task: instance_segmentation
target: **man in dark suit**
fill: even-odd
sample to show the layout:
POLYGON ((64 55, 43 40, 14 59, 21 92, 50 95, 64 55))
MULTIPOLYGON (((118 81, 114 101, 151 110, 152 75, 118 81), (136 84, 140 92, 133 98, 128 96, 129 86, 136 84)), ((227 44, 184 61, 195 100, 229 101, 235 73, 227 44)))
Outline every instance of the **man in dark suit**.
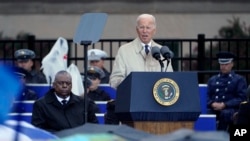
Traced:
POLYGON ((248 97, 247 101, 245 101, 240 104, 240 106, 239 110, 237 114, 236 124, 239 125, 248 125, 246 126, 250 127, 250 104, 249 100, 250 96, 250 84, 247 89, 247 97, 248 97))
POLYGON ((94 102, 85 96, 84 98, 76 95, 71 92, 72 86, 72 78, 70 74, 66 71, 59 71, 55 76, 53 84, 53 88, 47 92, 44 96, 39 99, 34 103, 32 115, 32 124, 35 126, 43 129, 53 133, 66 129, 73 128, 84 124, 87 122, 98 123, 97 116, 96 118, 95 112, 96 106, 94 102), (87 108, 87 117, 85 117, 85 110, 87 108), (88 107, 85 108, 85 105, 88 107))

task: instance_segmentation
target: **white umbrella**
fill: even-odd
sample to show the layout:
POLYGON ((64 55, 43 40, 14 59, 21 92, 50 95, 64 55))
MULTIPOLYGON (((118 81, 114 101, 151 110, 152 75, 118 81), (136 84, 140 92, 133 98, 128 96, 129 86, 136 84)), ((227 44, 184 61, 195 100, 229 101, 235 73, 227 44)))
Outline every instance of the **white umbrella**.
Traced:
POLYGON ((67 69, 67 71, 71 74, 72 78, 72 92, 75 94, 81 96, 79 95, 83 96, 84 92, 83 81, 80 73, 78 67, 74 64, 72 63, 67 69))
POLYGON ((67 63, 68 45, 67 40, 61 37, 60 36, 48 54, 44 57, 42 61, 42 65, 41 68, 46 77, 47 82, 50 83, 54 81, 54 77, 57 72, 61 70, 66 70, 67 68, 67 63))

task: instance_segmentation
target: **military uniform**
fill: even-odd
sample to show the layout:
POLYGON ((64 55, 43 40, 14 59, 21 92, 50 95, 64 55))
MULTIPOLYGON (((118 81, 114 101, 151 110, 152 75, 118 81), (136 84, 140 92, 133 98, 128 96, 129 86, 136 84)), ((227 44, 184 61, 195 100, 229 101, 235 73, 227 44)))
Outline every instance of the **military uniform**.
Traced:
MULTIPOLYGON (((211 114, 216 114, 217 122, 218 120, 218 125, 217 129, 220 130, 227 130, 229 125, 233 122, 233 115, 238 109, 241 102, 246 100, 246 95, 247 83, 245 78, 231 70, 229 73, 224 73, 220 72, 219 74, 212 76, 208 81, 207 86, 207 103, 208 113, 211 114), (213 102, 225 103, 225 108, 221 110, 215 110, 211 107, 213 102)), ((223 58, 219 58, 219 63, 222 64, 226 64, 231 62, 232 60, 231 55, 230 55, 226 53, 222 53, 220 57, 225 57, 229 56, 229 60, 223 58)))
MULTIPOLYGON (((25 82, 23 81, 19 81, 24 83, 22 83, 22 88, 19 93, 15 99, 15 101, 20 101, 33 100, 37 100, 38 98, 38 96, 36 92, 32 90, 27 88, 25 82)), ((13 67, 13 71, 16 76, 21 79, 25 79, 25 78, 28 73, 27 71, 22 68, 18 67, 13 67)), ((20 103, 15 104, 15 107, 11 107, 13 108, 12 110, 16 112, 21 113, 29 112, 28 110, 27 112, 25 106, 22 102, 20 103)))
POLYGON ((46 77, 45 76, 42 72, 34 70, 32 70, 29 74, 28 76, 27 74, 26 83, 41 83, 39 84, 43 83, 47 83, 46 77))
POLYGON ((108 93, 105 92, 105 91, 98 88, 97 89, 93 91, 89 91, 88 94, 88 95, 92 100, 97 101, 106 101, 111 100, 111 99, 108 93))
MULTIPOLYGON (((92 49, 88 50, 88 60, 91 61, 98 61, 103 60, 108 57, 106 52, 103 51, 99 49, 92 49)), ((108 69, 105 69, 104 67, 100 69, 102 69, 102 70, 105 74, 105 76, 101 78, 101 84, 108 84, 109 82, 110 74, 111 73, 106 70, 108 69)))
MULTIPOLYGON (((42 72, 34 70, 33 68, 30 72, 29 70, 29 74, 26 75, 26 83, 47 83, 47 81, 44 74, 42 72)), ((16 51, 14 55, 18 63, 19 62, 25 62, 31 59, 31 60, 35 58, 35 54, 34 51, 27 49, 20 49, 16 51)))
MULTIPOLYGON (((111 99, 109 94, 99 88, 98 88, 94 90, 90 90, 88 93, 88 95, 92 100, 97 101, 107 101, 111 99)), ((90 68, 89 66, 87 73, 89 79, 90 77, 90 81, 92 78, 93 80, 98 79, 100 80, 105 77, 105 73, 102 71, 103 70, 95 66, 91 66, 90 68)))

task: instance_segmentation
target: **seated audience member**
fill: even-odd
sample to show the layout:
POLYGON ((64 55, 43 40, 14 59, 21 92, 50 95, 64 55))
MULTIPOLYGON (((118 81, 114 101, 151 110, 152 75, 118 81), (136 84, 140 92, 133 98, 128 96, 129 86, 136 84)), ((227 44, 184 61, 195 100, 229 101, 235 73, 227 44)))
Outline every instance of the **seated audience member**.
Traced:
POLYGON ((245 101, 240 104, 239 111, 238 110, 237 115, 236 124, 239 125, 244 125, 250 127, 250 100, 249 102, 250 98, 250 84, 247 89, 247 101, 245 101))
POLYGON ((38 98, 38 96, 36 92, 32 90, 27 88, 26 83, 26 76, 28 72, 22 68, 18 67, 13 67, 13 71, 14 73, 20 80, 21 86, 22 84, 22 89, 21 89, 19 94, 17 96, 14 101, 14 104, 11 110, 13 112, 23 113, 28 112, 26 106, 23 102, 23 101, 32 100, 37 100, 38 98))
MULTIPOLYGON (((91 80, 88 78, 86 80, 87 84, 86 82, 87 92, 88 93, 89 92, 89 88, 92 84, 91 80)), ((96 113, 100 113, 99 107, 96 105, 96 108, 93 108, 95 112, 96 113)), ((82 79, 83 83, 84 86, 84 80, 85 82, 84 78, 84 75, 82 75, 82 79)), ((85 96, 83 95, 85 94, 81 95, 81 96, 85 96)))
POLYGON ((35 126, 53 133, 66 129, 73 128, 85 124, 86 122, 99 123, 95 114, 96 104, 92 100, 85 96, 83 97, 75 95, 71 92, 72 86, 72 77, 68 72, 63 70, 58 72, 55 76, 54 82, 53 83, 53 87, 42 97, 36 101, 33 106, 32 119, 31 123, 35 126), (85 110, 87 108, 87 117, 85 117, 85 110), (88 107, 85 108, 85 105, 88 107))
POLYGON ((99 83, 104 84, 108 84, 109 82, 110 72, 108 72, 106 68, 104 66, 105 62, 104 62, 105 60, 103 59, 107 58, 107 53, 105 51, 98 49, 91 49, 89 50, 88 51, 88 58, 90 65, 91 66, 95 66, 101 68, 105 75, 102 79, 101 77, 101 82, 99 83))
POLYGON ((103 90, 99 88, 99 83, 100 85, 101 80, 105 75, 103 71, 99 68, 95 66, 90 66, 88 69, 87 73, 88 77, 91 81, 91 84, 89 88, 88 89, 88 94, 89 98, 90 98, 95 101, 107 101, 111 99, 109 94, 107 93, 103 90))
POLYGON ((234 63, 235 55, 229 52, 222 51, 222 52, 217 53, 218 62, 220 66, 220 72, 216 75, 212 76, 208 81, 207 88, 207 105, 208 111, 207 109, 208 114, 215 114, 218 125, 217 126, 217 130, 221 130, 228 131, 230 123, 231 124, 233 124, 233 117, 234 113, 238 110, 240 103, 246 100, 246 95, 247 83, 245 78, 240 75, 235 73, 232 69, 234 65, 234 63))
POLYGON ((104 114, 104 123, 107 124, 113 124, 118 125, 120 122, 115 112, 115 100, 111 100, 107 102, 106 110, 108 111, 104 114))
POLYGON ((32 90, 27 88, 26 83, 26 77, 28 74, 28 73, 25 69, 18 67, 13 67, 13 70, 17 77, 20 78, 20 81, 22 85, 22 91, 21 89, 20 93, 16 99, 17 101, 30 100, 34 100, 38 99, 38 96, 35 91, 32 90))
POLYGON ((26 76, 26 83, 47 83, 45 76, 41 71, 36 71, 33 59, 35 58, 35 54, 34 51, 27 49, 20 49, 16 51, 15 52, 16 64, 17 66, 22 68, 26 70, 29 73, 26 76))

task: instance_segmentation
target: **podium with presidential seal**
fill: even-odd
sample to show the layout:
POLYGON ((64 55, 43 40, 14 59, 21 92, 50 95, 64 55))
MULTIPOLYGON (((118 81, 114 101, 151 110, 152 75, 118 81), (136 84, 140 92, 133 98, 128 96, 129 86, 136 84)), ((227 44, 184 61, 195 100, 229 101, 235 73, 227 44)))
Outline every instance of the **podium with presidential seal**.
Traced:
POLYGON ((163 134, 168 133, 181 128, 186 128, 193 129, 194 123, 199 117, 201 112, 201 108, 199 92, 198 78, 196 72, 131 72, 122 83, 118 86, 117 90, 116 101, 116 106, 115 111, 118 117, 122 124, 126 124, 140 130, 155 134, 163 134))

